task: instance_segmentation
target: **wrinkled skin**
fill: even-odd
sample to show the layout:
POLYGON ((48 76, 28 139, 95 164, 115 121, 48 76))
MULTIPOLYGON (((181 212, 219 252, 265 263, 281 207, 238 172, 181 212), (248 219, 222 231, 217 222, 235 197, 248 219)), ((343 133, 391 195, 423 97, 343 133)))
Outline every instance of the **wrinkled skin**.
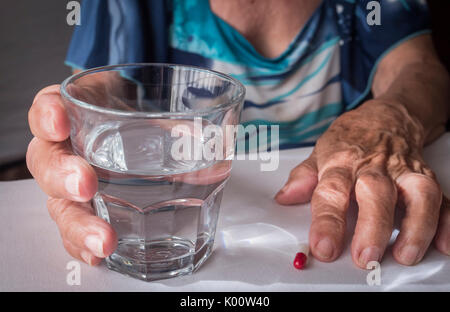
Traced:
MULTIPOLYGON (((400 232, 393 247, 394 258, 401 264, 412 265, 421 261, 433 238, 438 251, 450 256, 450 208, 448 200, 443 196, 433 173, 424 162, 421 155, 424 145, 433 141, 445 131, 445 123, 449 116, 450 90, 450 77, 437 58, 430 36, 423 35, 403 43, 385 56, 379 65, 372 86, 373 99, 364 103, 356 109, 339 116, 318 141, 311 156, 292 171, 286 184, 276 196, 277 203, 289 205, 311 201, 312 219, 309 238, 312 254, 320 261, 334 261, 342 251, 346 213, 350 199, 354 196, 359 206, 358 218, 351 250, 354 263, 363 269, 370 260, 381 260, 392 232, 394 209, 404 209, 400 232)), ((97 191, 97 178, 94 171, 85 160, 73 155, 68 139, 70 126, 59 92, 59 86, 49 86, 37 94, 29 113, 30 128, 35 138, 30 142, 27 154, 28 168, 44 192, 49 195, 48 210, 58 226, 66 249, 73 257, 94 265, 113 252, 117 244, 116 233, 106 222, 95 216, 89 201, 97 191)), ((261 55, 272 58, 281 55, 321 1, 306 0, 226 1, 210 0, 212 11, 244 35, 261 55)), ((220 172, 227 174, 227 168, 218 168, 220 172)))
MULTIPOLYGON (((374 100, 365 105, 338 118, 323 136, 319 139, 312 155, 292 171, 288 183, 277 195, 276 200, 282 204, 305 203, 311 201, 312 209, 312 222, 310 232, 310 243, 312 252, 317 259, 324 261, 331 261, 337 258, 343 248, 344 233, 346 228, 346 213, 353 193, 359 208, 357 223, 352 243, 352 258, 358 266, 365 268, 368 262, 381 260, 392 233, 397 200, 403 206, 406 212, 401 224, 400 233, 393 248, 393 253, 396 260, 402 264, 413 265, 420 261, 435 235, 438 225, 442 194, 434 174, 422 159, 421 152, 423 144, 423 128, 417 120, 413 120, 401 106, 374 100)), ((439 230, 448 236, 448 224, 439 230)), ((441 246, 444 253, 448 246, 441 246)), ((448 218, 448 212, 442 218, 448 218)))

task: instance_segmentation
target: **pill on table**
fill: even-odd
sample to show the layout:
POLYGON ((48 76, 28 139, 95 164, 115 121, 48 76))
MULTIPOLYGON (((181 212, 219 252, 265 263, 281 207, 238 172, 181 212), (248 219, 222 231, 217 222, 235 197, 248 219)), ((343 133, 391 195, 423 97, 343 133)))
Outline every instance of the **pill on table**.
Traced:
POLYGON ((307 244, 301 244, 299 250, 296 255, 294 260, 293 264, 295 268, 301 270, 305 268, 307 261, 308 257, 309 247, 307 244))

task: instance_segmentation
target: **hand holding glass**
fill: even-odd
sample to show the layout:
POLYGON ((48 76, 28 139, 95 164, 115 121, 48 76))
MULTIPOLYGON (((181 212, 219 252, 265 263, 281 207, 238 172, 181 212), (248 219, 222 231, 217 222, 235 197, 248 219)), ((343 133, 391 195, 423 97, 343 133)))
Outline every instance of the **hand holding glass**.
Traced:
MULTIPOLYGON (((74 152, 87 160, 94 168, 98 177, 99 187, 93 201, 97 215, 109 222, 116 232, 118 239, 118 248, 106 261, 108 268, 148 281, 192 273, 206 260, 212 250, 223 189, 230 174, 235 138, 222 140, 223 158, 174 157, 174 144, 179 144, 180 129, 193 129, 198 125, 202 129, 212 125, 224 129, 238 124, 245 92, 244 87, 234 79, 217 72, 193 67, 162 64, 130 64, 97 68, 79 73, 65 80, 61 86, 61 92, 71 124, 71 141, 74 152)), ((187 151, 186 146, 203 148, 210 140, 203 131, 188 131, 194 143, 182 147, 184 155, 193 156, 195 149, 187 151)))

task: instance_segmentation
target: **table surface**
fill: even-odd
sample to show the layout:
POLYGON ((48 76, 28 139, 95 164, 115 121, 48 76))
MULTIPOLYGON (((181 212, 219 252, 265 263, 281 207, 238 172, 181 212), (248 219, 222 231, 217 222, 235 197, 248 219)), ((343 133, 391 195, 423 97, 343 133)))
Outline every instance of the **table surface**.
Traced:
MULTIPOLYGON (((133 279, 107 269, 104 263, 96 267, 91 267, 80 262, 80 285, 68 285, 67 277, 71 270, 66 267, 73 259, 65 252, 56 226, 50 218, 46 208, 46 196, 33 180, 26 180, 0 183, 0 291, 389 291, 450 291, 450 257, 441 254, 432 246, 421 263, 413 267, 402 266, 394 261, 389 248, 381 264, 381 286, 369 286, 366 281, 369 271, 359 269, 352 263, 349 247, 355 223, 356 207, 350 208, 346 245, 344 252, 338 260, 332 263, 322 263, 313 259, 309 261, 307 269, 300 271, 293 267, 292 262, 299 243, 307 242, 310 219, 309 204, 285 207, 275 204, 273 197, 288 176, 290 170, 311 153, 311 147, 293 150, 281 151, 279 170, 272 172, 261 172, 259 161, 241 160, 234 161, 232 175, 225 189, 220 215, 214 252, 200 270, 191 275, 161 281, 147 282, 133 279)), ((425 158, 436 173, 445 193, 450 195, 450 132, 425 149, 425 158)), ((399 233, 394 229, 393 238, 399 233)))

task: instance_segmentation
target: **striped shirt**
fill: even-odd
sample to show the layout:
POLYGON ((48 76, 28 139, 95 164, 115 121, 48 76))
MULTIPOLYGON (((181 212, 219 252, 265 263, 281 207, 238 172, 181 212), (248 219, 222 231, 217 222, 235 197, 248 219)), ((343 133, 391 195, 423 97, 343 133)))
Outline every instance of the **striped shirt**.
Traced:
MULTIPOLYGON (((373 77, 378 63, 392 49, 402 42, 415 36, 429 32, 429 17, 425 0, 380 0, 381 25, 369 25, 366 18, 371 11, 368 0, 324 0, 283 53, 274 59, 261 56, 241 34, 211 11, 208 0, 110 0, 106 1, 86 0, 82 4, 81 26, 76 26, 66 61, 69 66, 82 69, 111 64, 146 62, 165 62, 201 66, 229 74, 242 82, 247 90, 241 122, 245 125, 279 125, 279 148, 286 148, 313 145, 316 140, 340 114, 355 107, 371 96, 370 91, 373 77)), ((249 140, 257 131, 239 139, 249 140)))

